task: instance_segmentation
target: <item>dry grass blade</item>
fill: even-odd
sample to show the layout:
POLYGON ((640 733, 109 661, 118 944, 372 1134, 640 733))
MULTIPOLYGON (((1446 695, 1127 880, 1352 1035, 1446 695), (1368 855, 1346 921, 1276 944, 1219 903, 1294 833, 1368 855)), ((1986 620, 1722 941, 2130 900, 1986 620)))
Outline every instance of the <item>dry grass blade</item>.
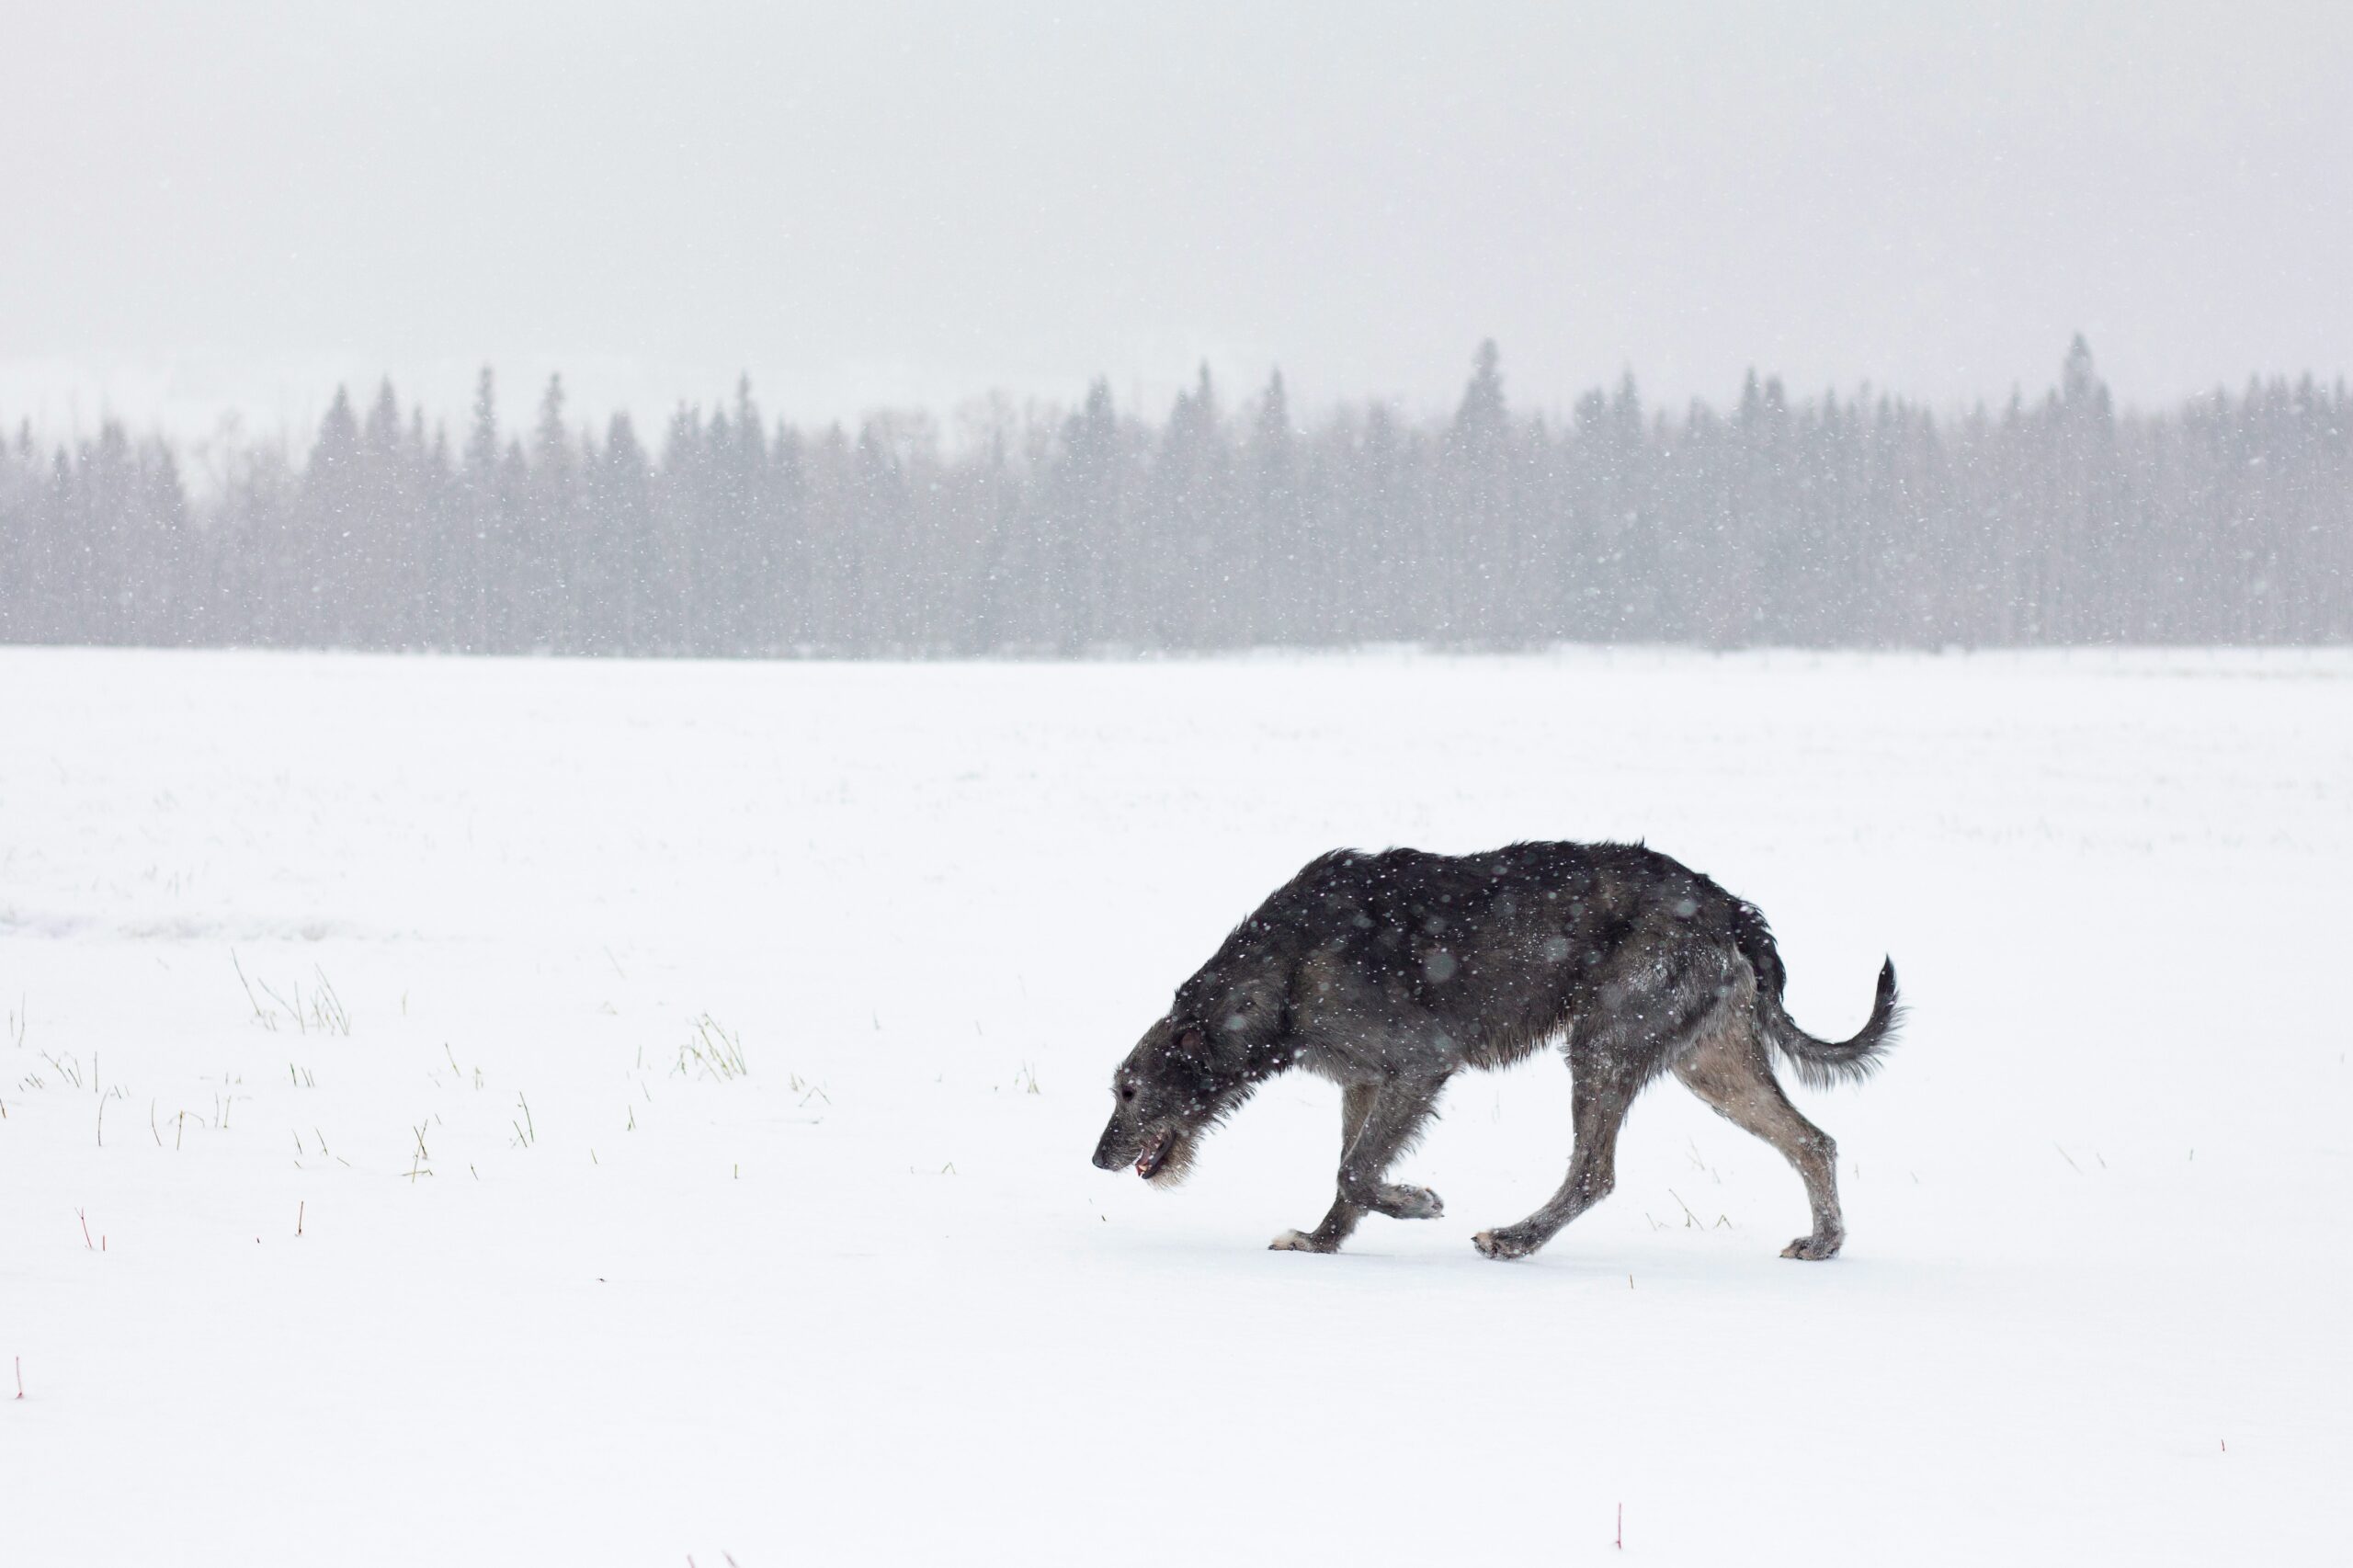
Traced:
POLYGON ((680 1048, 675 1072, 679 1075, 705 1076, 721 1083, 748 1074, 748 1069, 738 1034, 729 1032, 711 1016, 706 1013, 689 1022, 694 1032, 680 1048))

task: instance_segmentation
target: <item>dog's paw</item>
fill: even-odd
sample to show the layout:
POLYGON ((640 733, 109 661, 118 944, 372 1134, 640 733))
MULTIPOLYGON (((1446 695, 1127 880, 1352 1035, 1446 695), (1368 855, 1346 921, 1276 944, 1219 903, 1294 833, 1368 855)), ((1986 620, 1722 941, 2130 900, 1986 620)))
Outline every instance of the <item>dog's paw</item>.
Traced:
POLYGON ((1338 1244, 1310 1233, 1304 1233, 1294 1229, 1286 1231, 1272 1240, 1268 1250, 1320 1253, 1336 1252, 1338 1244))
POLYGON ((1780 1257, 1804 1260, 1825 1260, 1836 1256, 1843 1244, 1843 1235, 1835 1233, 1826 1237, 1812 1235, 1796 1238, 1780 1252, 1780 1257))
POLYGON ((1506 1260, 1518 1258, 1532 1253, 1540 1243, 1516 1226, 1477 1233, 1472 1239, 1475 1246, 1482 1255, 1491 1259, 1506 1260))
POLYGON ((1434 1190, 1410 1186, 1389 1186, 1382 1188, 1381 1211, 1392 1217, 1402 1219, 1430 1219, 1442 1217, 1444 1211, 1442 1199, 1434 1190))

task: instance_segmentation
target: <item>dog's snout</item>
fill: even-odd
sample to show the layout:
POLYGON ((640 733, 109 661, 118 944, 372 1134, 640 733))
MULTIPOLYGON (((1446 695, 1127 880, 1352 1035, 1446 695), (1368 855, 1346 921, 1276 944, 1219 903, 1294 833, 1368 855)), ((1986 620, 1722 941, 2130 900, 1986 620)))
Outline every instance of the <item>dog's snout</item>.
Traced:
POLYGON ((1115 1121, 1105 1129, 1092 1157, 1092 1163, 1096 1167, 1106 1170, 1115 1170, 1124 1163, 1118 1152, 1118 1125, 1115 1121))

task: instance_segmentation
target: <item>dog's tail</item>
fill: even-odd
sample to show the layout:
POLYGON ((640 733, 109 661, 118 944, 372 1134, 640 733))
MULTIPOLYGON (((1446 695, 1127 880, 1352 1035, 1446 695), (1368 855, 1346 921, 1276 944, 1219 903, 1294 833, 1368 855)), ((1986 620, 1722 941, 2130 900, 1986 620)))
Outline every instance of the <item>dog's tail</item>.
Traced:
POLYGON ((1802 1083, 1820 1087, 1864 1080, 1873 1072, 1901 1028, 1903 1013, 1892 959, 1883 962, 1870 1015, 1861 1030, 1845 1041, 1832 1042, 1815 1038, 1798 1026, 1783 1007, 1785 971, 1770 932, 1760 912, 1744 902, 1736 904, 1733 922, 1736 944, 1754 970, 1756 983, 1756 1018, 1761 1037, 1790 1063, 1802 1083))

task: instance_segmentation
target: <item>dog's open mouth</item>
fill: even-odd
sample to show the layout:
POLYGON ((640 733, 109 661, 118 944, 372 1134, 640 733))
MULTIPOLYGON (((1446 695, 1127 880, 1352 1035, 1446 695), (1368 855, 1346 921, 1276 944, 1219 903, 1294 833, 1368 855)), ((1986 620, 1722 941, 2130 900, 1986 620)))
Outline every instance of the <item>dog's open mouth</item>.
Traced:
POLYGON ((1148 1179, 1157 1174, 1169 1156, 1176 1141, 1174 1129, 1164 1128, 1154 1134, 1147 1142, 1135 1163, 1135 1170, 1140 1176, 1148 1179))

